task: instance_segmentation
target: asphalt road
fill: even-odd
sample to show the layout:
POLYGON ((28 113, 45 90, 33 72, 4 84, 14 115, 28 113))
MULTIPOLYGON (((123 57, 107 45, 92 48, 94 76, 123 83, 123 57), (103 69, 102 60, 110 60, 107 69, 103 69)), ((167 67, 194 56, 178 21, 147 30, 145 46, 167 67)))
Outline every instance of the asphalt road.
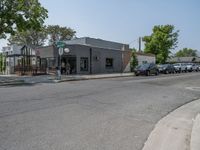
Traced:
POLYGON ((93 80, 69 82, 54 84, 39 84, 31 86, 9 87, 0 87, 0 150, 141 150, 145 141, 157 122, 164 116, 178 107, 193 100, 200 98, 200 92, 187 87, 200 87, 200 73, 188 73, 187 74, 153 77, 133 77, 93 80))

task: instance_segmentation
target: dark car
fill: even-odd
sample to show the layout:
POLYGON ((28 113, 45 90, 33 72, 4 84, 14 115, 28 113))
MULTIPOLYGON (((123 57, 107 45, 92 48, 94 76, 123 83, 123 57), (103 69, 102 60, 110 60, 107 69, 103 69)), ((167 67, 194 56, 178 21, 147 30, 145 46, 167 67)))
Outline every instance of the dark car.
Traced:
POLYGON ((160 74, 161 73, 165 73, 166 74, 171 73, 175 73, 176 72, 175 67, 171 64, 162 64, 158 66, 160 74))
POLYGON ((135 71, 134 71, 136 76, 140 75, 144 75, 148 76, 154 74, 154 75, 158 75, 159 73, 158 66, 157 68, 156 64, 150 63, 146 63, 148 64, 143 64, 136 67, 135 71))

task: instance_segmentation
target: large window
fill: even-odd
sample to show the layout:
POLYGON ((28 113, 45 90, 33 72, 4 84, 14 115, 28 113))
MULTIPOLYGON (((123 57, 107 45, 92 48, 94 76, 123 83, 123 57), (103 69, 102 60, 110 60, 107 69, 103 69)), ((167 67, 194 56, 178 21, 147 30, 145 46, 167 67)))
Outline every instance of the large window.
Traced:
POLYGON ((47 67, 54 68, 56 67, 56 59, 54 58, 49 58, 48 60, 48 64, 49 66, 47 67))
POLYGON ((88 58, 86 57, 81 57, 80 60, 80 71, 88 71, 88 58))
POLYGON ((113 58, 106 58, 106 68, 113 68, 113 58))
POLYGON ((142 64, 147 64, 149 62, 145 61, 142 61, 142 64))

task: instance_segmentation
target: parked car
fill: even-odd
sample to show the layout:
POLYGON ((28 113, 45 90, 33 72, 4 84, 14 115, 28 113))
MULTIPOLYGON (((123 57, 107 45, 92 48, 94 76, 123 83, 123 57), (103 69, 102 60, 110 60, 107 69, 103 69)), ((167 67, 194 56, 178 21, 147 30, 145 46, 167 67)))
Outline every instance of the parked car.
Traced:
POLYGON ((187 70, 187 71, 191 72, 195 69, 193 65, 193 63, 188 63, 186 64, 187 70))
POLYGON ((183 72, 187 72, 187 67, 185 63, 178 63, 174 64, 174 65, 176 72, 180 73, 183 72))
POLYGON ((177 64, 173 64, 173 65, 175 69, 176 73, 181 73, 181 64, 179 63, 175 63, 177 64))
POLYGON ((200 66, 197 64, 193 64, 195 65, 194 68, 196 69, 193 69, 197 72, 200 71, 200 66))
POLYGON ((161 73, 165 73, 166 74, 171 73, 175 73, 176 72, 175 67, 171 64, 162 64, 158 66, 160 74, 161 73))
POLYGON ((197 70, 197 68, 194 63, 186 63, 187 71, 190 72, 197 70))
POLYGON ((155 65, 157 64, 150 63, 146 63, 148 64, 143 64, 136 67, 135 71, 134 71, 136 76, 140 75, 144 75, 148 76, 154 74, 155 75, 159 75, 159 71, 157 66, 155 65))
POLYGON ((185 63, 181 63, 181 68, 182 72, 188 72, 187 68, 187 64, 185 63))
POLYGON ((199 72, 200 70, 200 64, 197 64, 198 70, 199 72))

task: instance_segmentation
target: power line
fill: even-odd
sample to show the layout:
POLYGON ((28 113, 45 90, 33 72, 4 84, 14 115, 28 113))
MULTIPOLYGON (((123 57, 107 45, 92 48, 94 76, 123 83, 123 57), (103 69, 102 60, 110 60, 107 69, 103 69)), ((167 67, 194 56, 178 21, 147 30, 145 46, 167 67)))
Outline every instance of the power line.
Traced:
POLYGON ((129 45, 137 41, 138 43, 138 38, 136 39, 135 40, 130 42, 129 45))

